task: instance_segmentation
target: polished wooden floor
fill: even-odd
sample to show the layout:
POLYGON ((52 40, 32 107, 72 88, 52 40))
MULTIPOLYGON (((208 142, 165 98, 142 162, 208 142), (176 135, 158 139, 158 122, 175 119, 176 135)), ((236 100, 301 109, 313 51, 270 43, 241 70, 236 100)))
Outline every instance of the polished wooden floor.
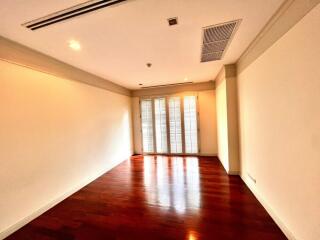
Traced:
POLYGON ((154 240, 159 239, 182 239, 191 240, 206 239, 213 240, 228 239, 237 240, 241 239, 264 240, 282 239, 286 238, 260 204, 238 176, 228 176, 219 162, 216 158, 203 157, 199 158, 193 157, 137 156, 121 164, 68 198, 12 235, 7 239, 38 240, 63 239, 67 240, 72 239, 89 240, 102 239, 106 240, 121 239, 135 240, 140 239, 154 240))

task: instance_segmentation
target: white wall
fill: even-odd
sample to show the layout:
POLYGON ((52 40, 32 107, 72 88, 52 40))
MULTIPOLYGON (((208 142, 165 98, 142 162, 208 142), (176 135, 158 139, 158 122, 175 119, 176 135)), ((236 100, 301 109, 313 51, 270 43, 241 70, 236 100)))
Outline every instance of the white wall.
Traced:
POLYGON ((240 170, 239 147, 238 122, 238 112, 237 93, 236 65, 225 65, 219 74, 216 80, 216 85, 217 99, 216 103, 217 113, 218 142, 218 157, 228 174, 232 174, 239 175, 240 170))
POLYGON ((229 159, 228 132, 228 126, 227 105, 227 90, 226 81, 224 78, 219 80, 221 81, 216 81, 216 98, 217 120, 217 128, 218 150, 218 156, 220 160, 226 171, 229 171, 229 159))
MULTIPOLYGON (((200 120, 199 118, 200 133, 200 155, 211 156, 216 156, 218 151, 217 148, 217 136, 216 119, 215 96, 215 90, 198 91, 199 111, 200 120)), ((140 116, 139 111, 139 98, 137 97, 132 98, 133 114, 133 121, 134 145, 135 153, 140 154, 142 153, 142 145, 140 116)))
POLYGON ((216 106, 216 95, 215 90, 209 90, 205 91, 198 91, 199 113, 200 139, 200 154, 204 156, 216 156, 218 152, 217 137, 217 129, 216 106))
POLYGON ((140 112, 139 97, 133 97, 132 100, 132 110, 133 130, 134 148, 134 153, 139 154, 143 153, 142 152, 142 140, 141 127, 140 112))
POLYGON ((22 224, 26 222, 29 216, 33 217, 55 202, 81 187, 129 157, 132 153, 131 134, 131 101, 129 97, 117 94, 77 82, 63 79, 23 67, 0 61, 0 196, 0 239, 22 224))
POLYGON ((227 95, 228 125, 228 133, 229 167, 229 174, 234 174, 239 175, 240 171, 240 166, 239 145, 239 140, 238 117, 238 104, 237 99, 238 101, 237 94, 237 78, 235 77, 228 77, 227 80, 227 95))
POLYGON ((320 67, 319 63, 320 55, 320 30, 318 26, 320 22, 320 5, 318 5, 296 25, 253 63, 238 75, 239 92, 240 134, 242 169, 242 177, 274 216, 282 228, 290 237, 302 240, 320 240, 320 67), (255 185, 248 177, 248 173, 257 180, 255 185))

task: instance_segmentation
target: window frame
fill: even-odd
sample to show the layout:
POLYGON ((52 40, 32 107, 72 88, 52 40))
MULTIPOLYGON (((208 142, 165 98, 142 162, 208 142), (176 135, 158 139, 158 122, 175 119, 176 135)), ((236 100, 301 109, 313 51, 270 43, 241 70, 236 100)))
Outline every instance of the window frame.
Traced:
POLYGON ((177 94, 161 95, 145 96, 139 98, 140 123, 141 141, 142 154, 146 155, 150 154, 165 155, 184 155, 191 156, 200 155, 201 151, 200 132, 201 134, 200 125, 199 102, 199 94, 196 92, 185 92, 177 94), (184 96, 196 96, 196 109, 197 131, 198 153, 185 153, 185 137, 184 116, 184 96), (169 110, 169 101, 170 97, 180 97, 180 109, 182 137, 182 153, 171 153, 170 135, 169 110), (166 113, 167 141, 167 153, 157 153, 156 142, 155 121, 154 98, 165 98, 166 113), (150 99, 152 102, 152 114, 153 120, 152 118, 153 128, 153 146, 154 144, 153 152, 145 152, 143 148, 142 120, 141 101, 150 99))
POLYGON ((141 144, 142 152, 145 154, 151 154, 155 153, 156 145, 155 140, 155 136, 154 117, 154 102, 152 98, 144 98, 144 100, 149 101, 151 101, 151 107, 152 125, 152 129, 153 151, 147 152, 144 151, 143 133, 143 129, 142 124, 143 126, 142 117, 142 108, 141 99, 139 99, 139 108, 140 114, 139 112, 140 120, 140 126, 141 140, 141 144))

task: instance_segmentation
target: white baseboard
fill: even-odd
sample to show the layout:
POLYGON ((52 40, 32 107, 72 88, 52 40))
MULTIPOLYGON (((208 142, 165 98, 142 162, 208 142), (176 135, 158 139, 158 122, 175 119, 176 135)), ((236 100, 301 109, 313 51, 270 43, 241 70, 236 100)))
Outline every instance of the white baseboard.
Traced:
POLYGON ((25 217, 14 224, 10 226, 1 232, 0 233, 0 238, 1 240, 7 237, 19 229, 33 220, 59 203, 90 183, 101 176, 115 167, 121 163, 126 160, 124 160, 109 166, 109 167, 86 179, 81 183, 72 189, 63 194, 63 195, 56 198, 50 201, 45 205, 41 207, 37 210, 31 214, 25 217))
POLYGON ((258 200, 260 202, 271 217, 279 227, 289 240, 298 240, 282 221, 277 215, 273 209, 270 206, 264 199, 262 195, 255 189, 255 187, 249 178, 244 176, 241 174, 240 176, 245 183, 258 200))

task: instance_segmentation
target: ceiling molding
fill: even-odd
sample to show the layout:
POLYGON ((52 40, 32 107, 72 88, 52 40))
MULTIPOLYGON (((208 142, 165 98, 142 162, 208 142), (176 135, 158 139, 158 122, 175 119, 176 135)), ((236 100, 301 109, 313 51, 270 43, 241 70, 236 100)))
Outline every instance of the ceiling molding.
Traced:
POLYGON ((23 66, 52 75, 66 79, 78 81, 86 84, 104 89, 109 91, 127 96, 131 96, 131 91, 121 86, 110 81, 87 72, 63 62, 25 46, 0 36, 0 59, 8 62, 23 66))
POLYGON ((158 87, 146 89, 133 90, 132 93, 132 97, 137 97, 161 95, 174 94, 189 91, 197 91, 214 90, 215 88, 215 83, 212 81, 208 81, 210 82, 206 82, 187 84, 183 84, 175 86, 170 86, 158 87))
POLYGON ((237 75, 237 68, 236 64, 229 64, 224 66, 225 70, 225 77, 227 78, 236 77, 237 75))
POLYGON ((225 79, 228 78, 236 77, 237 75, 237 68, 236 64, 227 64, 229 65, 225 65, 222 67, 215 80, 216 86, 225 79))
POLYGON ((312 9, 320 2, 320 0, 285 0, 284 2, 268 22, 249 46, 240 57, 237 63, 238 74, 241 72, 252 63, 260 56, 279 39, 287 32, 298 22, 312 9))

